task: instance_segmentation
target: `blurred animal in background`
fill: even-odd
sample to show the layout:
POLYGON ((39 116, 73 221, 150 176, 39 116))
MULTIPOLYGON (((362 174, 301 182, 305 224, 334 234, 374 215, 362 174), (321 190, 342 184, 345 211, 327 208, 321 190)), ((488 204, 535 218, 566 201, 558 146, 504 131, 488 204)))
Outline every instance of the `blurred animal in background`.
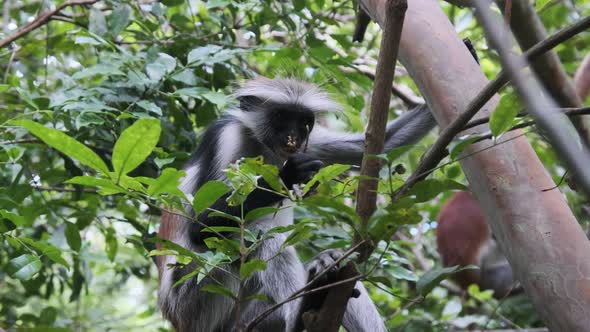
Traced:
POLYGON ((483 290, 494 290, 494 297, 501 298, 515 291, 515 282, 510 265, 497 244, 486 221, 482 210, 477 200, 470 192, 462 191, 454 194, 440 210, 436 232, 438 251, 445 267, 475 265, 480 269, 469 269, 461 271, 453 275, 453 279, 461 288, 465 289, 472 284, 476 284, 483 290))

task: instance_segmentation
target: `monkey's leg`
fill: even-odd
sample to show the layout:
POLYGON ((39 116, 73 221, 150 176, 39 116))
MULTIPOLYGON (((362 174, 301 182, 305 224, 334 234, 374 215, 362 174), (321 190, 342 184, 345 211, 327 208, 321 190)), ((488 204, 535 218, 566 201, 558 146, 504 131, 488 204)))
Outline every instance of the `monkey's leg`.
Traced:
MULTIPOLYGON (((236 279, 219 270, 212 271, 210 276, 198 283, 196 277, 187 280, 176 288, 171 286, 185 275, 197 268, 194 262, 182 268, 169 271, 172 275, 170 281, 166 283, 166 287, 161 288, 159 295, 159 302, 164 316, 172 322, 177 332, 204 332, 227 331, 234 325, 231 313, 234 302, 229 296, 200 291, 203 286, 219 282, 236 294, 239 285, 236 279)), ((225 269, 237 274, 238 270, 228 264, 225 269)))
MULTIPOLYGON (((263 271, 258 272, 250 278, 246 284, 248 297, 257 294, 264 295, 268 300, 253 299, 244 306, 241 316, 241 324, 245 326, 272 306, 287 299, 307 283, 307 273, 293 247, 287 247, 280 254, 276 254, 286 237, 282 234, 277 234, 274 238, 266 239, 264 243, 254 257, 267 261, 267 268, 263 271)), ((256 326, 256 330, 261 331, 278 332, 282 331, 293 332, 300 308, 301 299, 299 298, 283 304, 256 326)))

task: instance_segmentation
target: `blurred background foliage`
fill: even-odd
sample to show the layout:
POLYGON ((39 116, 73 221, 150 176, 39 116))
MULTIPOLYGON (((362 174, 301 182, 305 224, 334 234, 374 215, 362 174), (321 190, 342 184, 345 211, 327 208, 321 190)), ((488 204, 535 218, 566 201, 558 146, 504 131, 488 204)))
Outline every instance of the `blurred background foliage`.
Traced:
MULTIPOLYGON (((67 7, 46 24, 0 50, 0 327, 7 329, 24 328, 46 331, 169 331, 156 306, 157 271, 148 253, 153 247, 153 237, 158 225, 160 200, 126 194, 102 195, 93 187, 65 184, 70 178, 96 173, 71 156, 52 149, 22 127, 11 125, 10 120, 30 119, 68 134, 108 162, 112 158, 113 146, 123 131, 140 118, 157 118, 162 130, 157 146, 146 161, 129 174, 134 177, 157 178, 164 168, 180 169, 198 143, 200 131, 233 102, 227 96, 238 81, 257 76, 295 76, 319 84, 345 106, 344 111, 321 120, 334 128, 358 131, 364 127, 372 82, 368 73, 374 72, 380 36, 378 27, 371 23, 363 43, 352 43, 356 5, 353 1, 310 0, 282 1, 188 0, 99 1, 88 5, 67 7)), ((437 212, 459 182, 466 184, 457 161, 437 170, 432 179, 445 183, 432 191, 395 223, 398 236, 386 246, 382 241, 374 284, 369 285, 373 296, 392 331, 442 331, 477 326, 492 328, 538 326, 539 322, 531 306, 521 296, 500 302, 473 286, 467 297, 454 295, 446 287, 437 287, 423 300, 416 303, 415 281, 433 266, 440 266, 434 236, 437 212)), ((322 248, 349 246, 350 228, 313 206, 298 208, 299 220, 320 225, 311 232, 306 227, 297 241, 302 257, 308 258, 322 248)), ((470 10, 439 2, 462 38, 470 38, 479 54, 483 70, 490 79, 500 70, 497 54, 488 49, 481 31, 470 10)), ((0 40, 64 1, 44 0, 3 0, 0 40)), ((543 0, 535 3, 548 31, 553 32, 590 13, 590 0, 543 0)), ((573 74, 590 47, 590 34, 583 34, 556 48, 569 74, 573 74)), ((530 129, 527 136, 556 182, 565 171, 544 139, 530 129)), ((410 99, 420 101, 419 92, 401 65, 397 67, 396 84, 410 99)), ((396 162, 411 171, 436 133, 396 162)), ((587 222, 582 198, 562 184, 571 206, 581 223, 587 222)), ((393 97, 390 119, 409 107, 399 98, 393 97)), ((328 193, 352 191, 337 183, 328 193)), ((406 175, 394 175, 394 186, 398 186, 406 175)), ((501 93, 510 99, 510 88, 501 93)))

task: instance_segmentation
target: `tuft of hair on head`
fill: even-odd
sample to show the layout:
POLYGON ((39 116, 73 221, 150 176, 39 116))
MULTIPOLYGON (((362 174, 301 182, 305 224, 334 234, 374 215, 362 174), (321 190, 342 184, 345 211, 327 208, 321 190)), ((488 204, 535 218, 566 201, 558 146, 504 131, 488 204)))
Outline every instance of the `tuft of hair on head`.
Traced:
POLYGON ((255 98, 265 102, 280 104, 288 104, 299 105, 317 113, 322 112, 337 112, 342 110, 341 106, 331 98, 328 93, 322 90, 316 85, 291 78, 287 78, 271 79, 263 77, 259 77, 245 82, 241 87, 236 90, 233 96, 239 100, 243 98, 255 98))

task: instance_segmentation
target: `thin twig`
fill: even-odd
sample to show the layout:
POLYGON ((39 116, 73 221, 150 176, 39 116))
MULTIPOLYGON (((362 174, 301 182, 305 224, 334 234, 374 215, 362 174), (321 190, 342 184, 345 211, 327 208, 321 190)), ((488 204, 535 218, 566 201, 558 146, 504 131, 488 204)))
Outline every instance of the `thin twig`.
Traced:
POLYGON ((0 40, 0 48, 5 47, 16 40, 26 35, 32 31, 46 24, 50 21, 51 17, 57 14, 64 9, 71 6, 84 5, 91 5, 95 3, 100 0, 73 0, 63 3, 54 9, 46 12, 42 14, 29 23, 19 29, 12 35, 0 40))
POLYGON ((38 144, 42 143, 42 141, 38 139, 34 138, 29 138, 25 139, 21 139, 17 140, 7 141, 0 142, 0 146, 17 144, 21 144, 34 143, 38 144))
POLYGON ((88 188, 83 188, 79 190, 75 188, 60 187, 46 186, 32 186, 33 189, 40 191, 45 191, 66 192, 77 192, 81 191, 85 193, 97 193, 97 190, 88 188))

